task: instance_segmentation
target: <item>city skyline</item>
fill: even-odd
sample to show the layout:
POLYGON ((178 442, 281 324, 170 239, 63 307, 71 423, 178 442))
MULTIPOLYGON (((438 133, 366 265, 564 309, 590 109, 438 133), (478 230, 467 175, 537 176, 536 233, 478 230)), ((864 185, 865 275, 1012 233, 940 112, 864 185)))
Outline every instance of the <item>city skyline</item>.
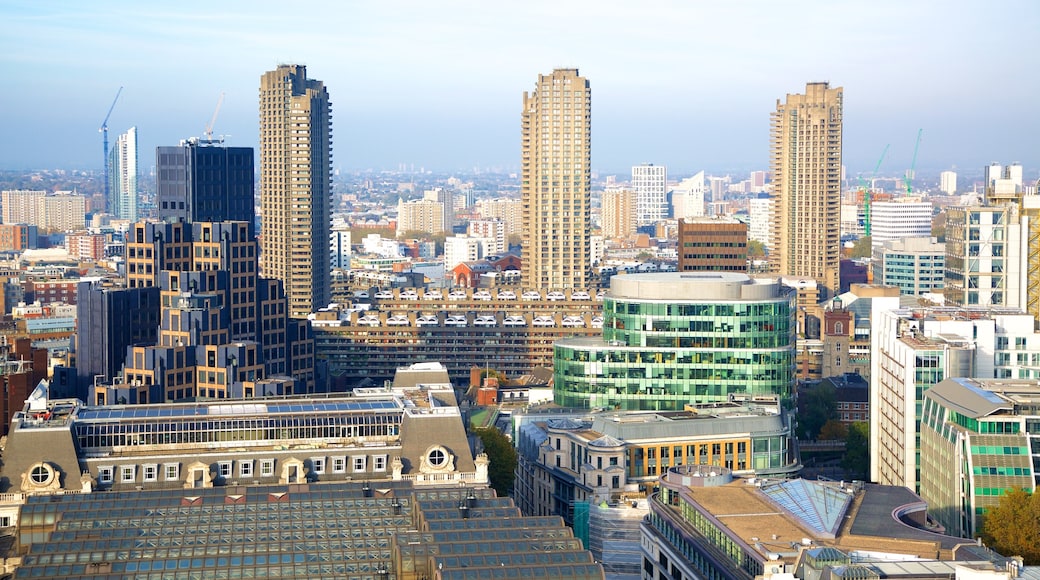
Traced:
POLYGON ((120 85, 125 87, 108 123, 114 133, 138 126, 146 173, 155 147, 202 134, 222 93, 227 94, 213 129, 233 146, 257 147, 255 75, 289 61, 304 64, 337 95, 336 170, 391 169, 402 165, 449 171, 479 167, 519 171, 520 157, 514 134, 522 104, 518 95, 534 74, 557 67, 576 67, 597 86, 594 171, 620 172, 643 161, 667 166, 675 176, 707 168, 760 169, 768 165, 769 113, 776 98, 814 81, 827 81, 848 91, 845 153, 850 175, 871 170, 886 144, 892 144, 880 173, 898 174, 910 167, 916 129, 924 129, 917 169, 977 168, 995 159, 1022 162, 1032 176, 1040 158, 1026 138, 1040 129, 1031 101, 1040 84, 1030 73, 1040 60, 1024 43, 1040 18, 1040 5, 1009 1, 999 11, 972 3, 851 3, 799 2, 778 13, 770 3, 734 6, 647 4, 635 15, 628 5, 524 3, 523 10, 466 2, 444 4, 358 2, 346 7, 311 2, 298 10, 321 15, 296 32, 283 29, 282 8, 266 2, 247 12, 214 12, 210 6, 188 1, 175 11, 114 3, 21 3, 0 8, 6 27, 0 46, 12 83, 32 90, 6 92, 0 101, 8 111, 21 111, 6 123, 7 134, 20 136, 0 145, 0 169, 101 169, 99 125, 120 85), (633 17, 646 17, 647 26, 632 27, 633 17), (999 62, 1001 76, 985 74, 999 62))

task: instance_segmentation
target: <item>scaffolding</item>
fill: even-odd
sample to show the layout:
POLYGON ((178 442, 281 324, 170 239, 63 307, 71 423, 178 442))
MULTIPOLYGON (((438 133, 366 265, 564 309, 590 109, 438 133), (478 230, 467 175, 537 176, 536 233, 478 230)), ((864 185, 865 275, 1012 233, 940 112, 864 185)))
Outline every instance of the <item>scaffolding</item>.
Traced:
POLYGON ((650 510, 646 499, 641 498, 637 500, 605 503, 589 506, 589 548, 595 559, 601 563, 607 579, 617 580, 641 577, 642 561, 640 538, 640 524, 650 510))

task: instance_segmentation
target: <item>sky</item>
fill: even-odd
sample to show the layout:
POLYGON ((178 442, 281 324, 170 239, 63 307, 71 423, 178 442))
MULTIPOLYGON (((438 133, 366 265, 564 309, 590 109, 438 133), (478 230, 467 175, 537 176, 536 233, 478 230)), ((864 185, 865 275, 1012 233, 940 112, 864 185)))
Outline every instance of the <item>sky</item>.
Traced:
POLYGON ((141 168, 154 166, 154 147, 201 135, 225 94, 212 131, 233 146, 258 145, 257 95, 260 75, 282 63, 306 64, 309 77, 324 81, 333 103, 333 166, 340 171, 410 168, 452 172, 476 169, 517 170, 522 92, 533 90, 537 76, 561 67, 578 67, 592 88, 592 162, 594 171, 622 173, 642 162, 667 165, 670 175, 768 169, 769 114, 786 94, 803 92, 807 81, 826 81, 844 88, 844 161, 850 174, 871 173, 888 144, 878 175, 899 175, 911 166, 918 130, 923 130, 916 167, 920 173, 952 168, 974 172, 990 162, 1022 162, 1029 177, 1040 167, 1040 52, 1034 40, 1040 27, 1040 1, 883 0, 850 1, 700 0, 479 0, 207 1, 149 2, 0 0, 0 112, 0 169, 101 169, 104 150, 99 128, 119 88, 124 87, 108 121, 110 141, 131 126, 138 127, 141 168))

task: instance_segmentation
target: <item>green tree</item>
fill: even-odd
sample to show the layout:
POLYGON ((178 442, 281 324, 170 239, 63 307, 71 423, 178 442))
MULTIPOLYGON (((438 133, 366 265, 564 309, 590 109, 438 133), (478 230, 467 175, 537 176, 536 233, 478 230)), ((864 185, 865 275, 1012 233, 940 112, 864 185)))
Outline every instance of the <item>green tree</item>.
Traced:
POLYGON ((848 427, 848 435, 846 439, 846 452, 841 462, 841 466, 855 479, 866 480, 869 468, 869 422, 855 422, 848 427))
POLYGON ((851 258, 868 258, 872 256, 871 241, 871 236, 866 236, 858 239, 855 243, 850 254, 851 258))
POLYGON ((981 534, 987 545, 1004 556, 1021 556, 1027 565, 1040 565, 1040 494, 1028 492, 1022 489, 1016 489, 1007 492, 1000 498, 998 506, 987 511, 985 515, 981 534))
POLYGON ((799 439, 808 440, 817 439, 823 426, 827 421, 838 418, 836 395, 835 389, 830 384, 820 384, 810 389, 806 389, 799 392, 799 410, 797 434, 799 439))
POLYGON ((489 469, 489 476, 491 487, 495 489, 499 496, 504 497, 512 493, 516 467, 518 462, 517 453, 510 440, 498 429, 491 427, 474 429, 475 434, 480 438, 490 462, 489 469))
POLYGON ((753 259, 765 257, 766 253, 764 244, 757 240, 748 240, 747 247, 748 257, 753 259))

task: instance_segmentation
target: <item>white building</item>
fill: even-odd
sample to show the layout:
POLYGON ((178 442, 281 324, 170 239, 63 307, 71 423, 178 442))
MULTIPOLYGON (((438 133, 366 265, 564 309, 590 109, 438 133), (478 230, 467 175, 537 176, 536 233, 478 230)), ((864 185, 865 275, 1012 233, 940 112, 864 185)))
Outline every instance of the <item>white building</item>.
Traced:
POLYGON ((917 492, 919 483, 919 449, 917 438, 924 392, 934 384, 951 377, 990 378, 1040 378, 1040 335, 1033 332, 1033 316, 1006 309, 918 308, 899 308, 898 297, 873 298, 871 317, 871 385, 870 394, 871 480, 881 484, 906 486, 917 492))
POLYGON ((127 132, 120 135, 109 152, 109 179, 110 199, 106 200, 108 212, 117 218, 133 222, 137 221, 138 217, 137 183, 138 169, 138 143, 136 127, 131 127, 127 132))
POLYGON ((486 246, 489 242, 489 240, 482 238, 471 237, 464 235, 447 237, 444 244, 444 268, 447 273, 461 263, 480 260, 487 255, 486 246))
POLYGON ((2 204, 2 221, 6 224, 22 224, 34 225, 44 231, 61 231, 80 230, 85 228, 86 197, 65 191, 52 193, 40 190, 4 190, 0 196, 0 204, 2 204))
POLYGON ((947 195, 955 195, 957 188, 957 173, 953 171, 944 171, 940 173, 940 190, 947 195))
POLYGON ((932 204, 917 197, 903 197, 889 201, 872 202, 870 214, 871 231, 870 231, 872 246, 881 246, 887 241, 910 237, 927 237, 931 235, 932 204))
POLYGON ((468 235, 474 237, 487 239, 488 243, 485 250, 487 255, 500 254, 508 250, 505 221, 498 219, 481 219, 479 220, 470 220, 468 228, 468 235))
POLYGON ((637 226, 651 225, 668 217, 667 194, 667 172, 665 166, 657 166, 647 163, 632 167, 632 188, 636 195, 636 216, 637 226))
POLYGON ((351 248, 351 233, 348 225, 342 224, 333 227, 330 233, 330 246, 331 268, 337 268, 346 269, 350 267, 351 248))
POLYGON ((752 198, 748 200, 748 212, 749 216, 748 229, 748 240, 754 240, 760 242, 768 249, 770 241, 770 229, 772 222, 772 200, 768 197, 764 198, 752 198))
POLYGON ((378 234, 368 234, 362 241, 362 251, 367 254, 377 255, 388 258, 399 258, 404 256, 400 242, 396 240, 383 238, 378 234))
POLYGON ((1017 163, 1006 166, 997 163, 993 163, 984 168, 985 192, 987 198, 1004 198, 1013 197, 1023 192, 1023 167, 1017 163))
POLYGON ((705 216, 705 179, 704 172, 702 171, 695 175, 685 179, 672 189, 672 196, 673 216, 678 219, 700 217, 705 216))

